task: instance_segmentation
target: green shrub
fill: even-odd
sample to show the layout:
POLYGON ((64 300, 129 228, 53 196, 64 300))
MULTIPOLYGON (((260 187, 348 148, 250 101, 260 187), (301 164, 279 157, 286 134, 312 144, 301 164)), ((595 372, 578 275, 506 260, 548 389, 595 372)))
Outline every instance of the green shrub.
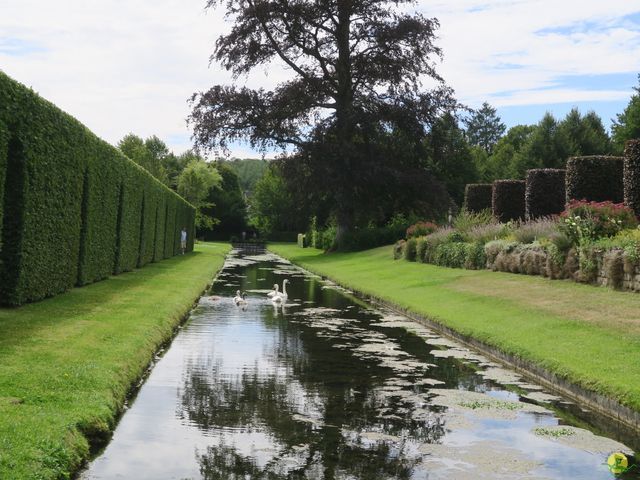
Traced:
POLYGON ((413 224, 406 229, 406 238, 417 237, 427 235, 433 232, 439 228, 435 223, 431 222, 424 221, 420 221, 413 224))
MULTIPOLYGON (((3 304, 16 305, 54 295, 80 284, 89 283, 134 267, 140 260, 140 238, 145 239, 143 259, 149 261, 163 257, 167 213, 164 198, 174 198, 181 208, 180 219, 192 230, 193 208, 113 147, 98 138, 77 121, 25 87, 0 72, 0 176, 4 175, 6 165, 7 177, 0 184, 8 188, 2 197, 3 211, 0 277, 0 300, 3 304), (141 204, 135 200, 145 194, 147 215, 141 218, 141 204), (140 235, 141 219, 145 227, 144 235, 140 235)), ((194 239, 191 234, 189 250, 194 239)), ((177 229, 171 236, 180 235, 177 229)))
POLYGON ((623 171, 624 161, 623 157, 603 156, 570 157, 566 166, 566 200, 568 204, 573 200, 582 200, 599 202, 604 201, 610 201, 614 203, 621 203, 624 197, 623 178, 623 171))
POLYGON ((407 240, 402 239, 397 241, 394 245, 393 253, 395 261, 396 260, 404 257, 404 252, 406 241, 407 240))
POLYGON ((485 268, 486 258, 483 245, 475 243, 457 242, 451 242, 449 243, 441 243, 435 249, 432 258, 432 263, 441 266, 454 268, 481 269, 485 268))
POLYGON ((525 244, 530 244, 537 240, 544 238, 548 238, 559 231, 559 223, 557 220, 550 218, 540 218, 538 219, 525 222, 520 222, 513 228, 512 233, 516 241, 525 244))
POLYGON ((416 261, 417 247, 417 238, 411 238, 406 241, 404 248, 404 256, 405 260, 413 262, 416 261))
POLYGON ((513 227, 509 224, 493 222, 485 225, 479 225, 472 228, 464 235, 469 242, 484 244, 490 241, 504 238, 510 234, 513 227))
POLYGON ((492 212, 494 217, 501 222, 524 219, 525 215, 525 194, 526 184, 524 180, 498 180, 493 183, 492 212))
POLYGON ((624 203, 632 209, 637 217, 640 217, 640 139, 626 141, 624 156, 624 171, 623 175, 624 193, 624 203))
POLYGON ((603 256, 603 269, 607 279, 607 286, 615 288, 620 288, 623 286, 624 276, 624 250, 618 249, 614 249, 605 252, 603 256))
POLYGON ((560 214, 565 208, 566 199, 565 184, 566 170, 558 169, 533 169, 527 171, 526 181, 525 202, 525 218, 532 219, 560 214))
POLYGON ((478 212, 473 212, 462 210, 455 218, 453 222, 453 228, 464 236, 473 229, 482 226, 496 223, 490 210, 485 209, 478 212))
POLYGON ((466 244, 462 242, 453 242, 449 243, 444 243, 437 246, 433 256, 433 263, 440 266, 455 268, 463 268, 465 263, 466 255, 466 244))
POLYGON ((510 241, 502 239, 488 242, 484 245, 484 249, 485 253, 487 266, 492 269, 498 255, 503 252, 509 252, 515 248, 519 244, 516 242, 510 241))
POLYGON ((330 225, 322 231, 321 231, 318 238, 319 244, 319 248, 323 250, 328 251, 334 248, 335 244, 337 229, 335 225, 330 225))
POLYGON ((449 242, 451 235, 454 231, 451 227, 444 227, 425 237, 426 244, 423 259, 424 263, 434 263, 433 258, 436 249, 440 244, 449 242))
POLYGON ((595 240, 606 237, 610 237, 627 228, 635 228, 638 223, 636 218, 632 211, 623 204, 616 204, 609 202, 572 201, 562 215, 562 221, 559 229, 576 245, 591 243, 595 240))
POLYGON ((463 210, 474 213, 479 213, 485 210, 491 210, 492 206, 492 194, 493 184, 469 184, 465 186, 465 193, 464 197, 463 210))
POLYGON ((427 263, 428 257, 426 256, 429 248, 428 240, 424 237, 417 238, 416 254, 416 258, 417 262, 423 263, 427 263))
POLYGON ((487 260, 485 251, 484 244, 475 242, 473 243, 465 243, 465 257, 464 268, 469 269, 473 269, 478 270, 486 268, 486 264, 487 260))

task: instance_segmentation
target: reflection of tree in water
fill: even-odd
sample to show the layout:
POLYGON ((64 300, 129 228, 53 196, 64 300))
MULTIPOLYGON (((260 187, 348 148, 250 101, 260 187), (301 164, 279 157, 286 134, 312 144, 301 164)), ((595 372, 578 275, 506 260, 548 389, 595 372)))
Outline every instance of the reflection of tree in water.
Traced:
POLYGON ((391 478, 400 480, 409 479, 418 460, 412 459, 405 459, 390 455, 389 447, 385 444, 380 444, 365 451, 347 446, 341 451, 341 459, 339 463, 323 458, 322 452, 305 449, 303 457, 290 450, 282 451, 262 467, 252 458, 239 454, 234 447, 222 445, 208 447, 206 453, 197 455, 201 474, 205 480, 234 480, 238 479, 267 480, 275 480, 285 478, 294 480, 301 479, 331 479, 354 478, 366 480, 375 480, 391 478))
POLYGON ((273 459, 263 466, 259 466, 254 458, 244 456, 228 445, 211 446, 198 457, 203 477, 210 479, 245 478, 260 479, 285 478, 308 478, 310 469, 318 469, 322 478, 409 478, 417 460, 406 456, 404 445, 355 440, 350 432, 373 432, 398 434, 422 442, 436 442, 444 433, 441 424, 381 417, 382 410, 386 407, 376 394, 376 389, 393 373, 376 366, 376 363, 355 358, 350 352, 334 349, 326 339, 319 338, 311 328, 289 324, 281 324, 278 339, 263 354, 264 364, 246 368, 236 377, 221 377, 222 365, 212 365, 208 368, 189 368, 181 397, 180 416, 206 431, 232 428, 242 432, 262 431, 271 437, 275 450, 273 459), (303 457, 292 470, 282 471, 281 463, 301 446, 307 446, 303 457), (312 412, 306 420, 298 415, 305 412, 312 412))

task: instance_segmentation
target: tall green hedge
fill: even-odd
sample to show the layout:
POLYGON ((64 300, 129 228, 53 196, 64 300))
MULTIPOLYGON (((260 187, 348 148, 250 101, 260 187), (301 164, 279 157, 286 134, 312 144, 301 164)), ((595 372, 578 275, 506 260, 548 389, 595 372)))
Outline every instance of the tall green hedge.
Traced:
POLYGON ((527 171, 525 199, 527 218, 536 218, 546 216, 560 214, 565 208, 565 177, 566 171, 561 169, 532 169, 527 171))
POLYGON ((176 254, 175 249, 175 234, 178 230, 176 223, 176 211, 178 203, 176 202, 174 198, 167 198, 166 212, 167 216, 165 231, 164 252, 164 257, 167 258, 176 254))
POLYGON ((567 161, 566 170, 566 197, 567 203, 571 200, 608 201, 619 203, 623 202, 624 197, 623 180, 623 157, 605 156, 586 156, 582 157, 572 157, 567 161))
POLYGON ((179 235, 179 231, 167 232, 165 219, 167 198, 187 212, 194 212, 193 207, 113 147, 101 140, 76 120, 22 85, 0 72, 0 217, 2 228, 0 243, 0 304, 17 305, 51 296, 78 285, 83 285, 164 257, 164 242, 167 237, 179 235))
MULTIPOLYGON (((7 165, 7 155, 9 140, 9 132, 7 127, 4 122, 0 121, 0 253, 2 250, 2 237, 1 233, 2 229, 3 221, 4 193, 5 178, 7 165)), ((0 260, 0 272, 2 268, 1 265, 1 257, 0 260)))
POLYGON ((640 140, 630 140, 626 142, 624 156, 624 196, 625 204, 634 210, 635 215, 640 217, 640 140))
POLYGON ((492 209, 494 217, 501 222, 523 219, 525 216, 525 192, 526 184, 524 180, 498 180, 493 183, 492 209))
POLYGON ((464 209, 470 212, 480 212, 484 210, 492 208, 492 202, 493 184, 468 184, 465 188, 464 209))

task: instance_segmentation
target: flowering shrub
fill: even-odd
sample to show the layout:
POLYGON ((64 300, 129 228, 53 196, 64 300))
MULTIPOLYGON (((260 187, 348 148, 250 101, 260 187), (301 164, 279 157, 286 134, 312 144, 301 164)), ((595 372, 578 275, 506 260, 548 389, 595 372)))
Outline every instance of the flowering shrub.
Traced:
POLYGON ((603 202, 589 202, 585 200, 571 201, 565 211, 561 214, 562 220, 560 227, 574 245, 583 244, 600 238, 613 236, 622 230, 636 227, 638 223, 633 211, 621 203, 603 202))
POLYGON ((415 237, 424 236, 432 233, 438 229, 438 226, 432 222, 421 221, 414 224, 407 228, 406 233, 406 237, 407 239, 415 237))
POLYGON ((529 244, 544 238, 548 238, 558 231, 558 222, 556 219, 548 217, 543 217, 535 220, 531 220, 527 222, 518 222, 514 225, 513 232, 514 238, 519 242, 525 244, 529 244))

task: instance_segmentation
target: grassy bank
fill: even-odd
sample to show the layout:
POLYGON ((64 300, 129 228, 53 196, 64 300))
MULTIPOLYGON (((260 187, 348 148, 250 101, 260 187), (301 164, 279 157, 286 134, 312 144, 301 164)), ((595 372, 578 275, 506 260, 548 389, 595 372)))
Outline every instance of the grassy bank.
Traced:
POLYGON ((314 249, 301 249, 293 244, 270 245, 271 250, 314 272, 327 276, 350 288, 372 295, 437 321, 464 334, 469 335, 511 354, 516 354, 587 388, 612 397, 640 412, 640 295, 562 281, 553 281, 538 277, 483 271, 461 270, 393 260, 391 246, 361 252, 326 254, 314 249))
POLYGON ((90 452, 88 438, 107 438, 130 388, 143 373, 158 347, 170 337, 174 328, 189 310, 194 301, 223 263, 228 247, 222 244, 199 244, 193 253, 149 265, 143 269, 113 277, 99 283, 76 289, 48 300, 14 309, 0 309, 0 479, 51 479, 66 478, 90 452))

